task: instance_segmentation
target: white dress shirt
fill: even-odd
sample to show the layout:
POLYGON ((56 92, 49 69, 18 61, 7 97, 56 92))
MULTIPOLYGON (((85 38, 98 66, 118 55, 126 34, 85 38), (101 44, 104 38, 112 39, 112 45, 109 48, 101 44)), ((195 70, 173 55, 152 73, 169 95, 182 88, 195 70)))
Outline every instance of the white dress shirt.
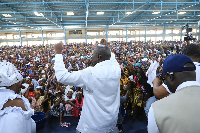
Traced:
MULTIPOLYGON (((152 107, 151 105, 148 115, 148 133, 159 133, 159 132, 156 122, 154 115, 154 112, 152 107)), ((198 86, 200 86, 200 83, 196 81, 186 81, 188 82, 184 82, 177 87, 176 92, 185 87, 197 85, 198 86)))
POLYGON ((196 62, 192 62, 195 64, 196 68, 196 82, 197 80, 200 84, 200 63, 196 62))
POLYGON ((83 104, 82 110, 79 122, 77 128, 78 131, 82 133, 106 133, 111 131, 116 128, 116 123, 117 123, 120 101, 120 86, 121 70, 119 65, 115 58, 115 56, 112 52, 111 59, 101 62, 97 64, 93 67, 89 67, 85 69, 69 73, 65 66, 63 62, 63 58, 61 54, 57 54, 55 57, 55 74, 58 81, 66 85, 75 86, 83 88, 84 99, 83 104))

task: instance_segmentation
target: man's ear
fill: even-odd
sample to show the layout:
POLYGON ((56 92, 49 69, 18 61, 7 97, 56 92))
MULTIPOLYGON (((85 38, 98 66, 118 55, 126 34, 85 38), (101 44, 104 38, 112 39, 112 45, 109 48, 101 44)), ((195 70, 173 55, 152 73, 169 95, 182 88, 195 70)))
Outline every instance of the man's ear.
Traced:
POLYGON ((169 78, 170 82, 173 82, 174 80, 174 75, 173 74, 169 74, 169 78))
POLYGON ((99 53, 98 55, 98 59, 101 60, 102 57, 99 53))

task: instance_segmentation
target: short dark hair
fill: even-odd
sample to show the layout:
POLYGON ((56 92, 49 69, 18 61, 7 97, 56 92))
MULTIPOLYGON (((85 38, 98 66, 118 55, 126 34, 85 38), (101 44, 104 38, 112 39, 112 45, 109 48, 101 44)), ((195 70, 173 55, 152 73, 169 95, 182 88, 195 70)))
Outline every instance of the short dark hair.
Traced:
POLYGON ((188 57, 199 58, 200 60, 200 47, 198 45, 194 44, 188 44, 190 45, 186 45, 183 50, 182 53, 185 55, 190 56, 188 57))

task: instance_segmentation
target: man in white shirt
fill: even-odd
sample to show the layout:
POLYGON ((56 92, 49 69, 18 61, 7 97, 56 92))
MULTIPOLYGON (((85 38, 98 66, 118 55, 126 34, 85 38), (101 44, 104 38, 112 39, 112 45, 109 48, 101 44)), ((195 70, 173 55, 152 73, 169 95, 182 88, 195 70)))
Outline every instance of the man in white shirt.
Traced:
POLYGON ((84 99, 83 104, 82 110, 79 122, 77 128, 77 133, 116 133, 119 131, 116 127, 118 116, 120 101, 120 84, 121 70, 119 65, 115 58, 115 54, 111 54, 110 50, 106 44, 105 40, 102 40, 103 44, 97 45, 93 53, 92 59, 95 67, 89 67, 85 69, 69 73, 67 69, 65 69, 65 65, 63 62, 63 58, 61 53, 63 48, 62 43, 55 44, 55 53, 56 51, 55 60, 55 72, 57 80, 62 83, 66 85, 76 86, 83 88, 84 99))
POLYGON ((165 133, 196 133, 200 131, 199 120, 200 120, 200 116, 198 115, 200 111, 199 101, 200 99, 199 95, 200 91, 200 84, 196 80, 196 75, 195 70, 196 68, 192 60, 188 56, 181 54, 174 54, 176 55, 171 55, 166 58, 163 64, 163 77, 169 89, 172 94, 162 99, 157 101, 151 105, 148 116, 148 133, 160 133, 158 132, 165 133))
POLYGON ((200 84, 200 47, 198 45, 194 44, 188 44, 190 45, 186 45, 183 50, 182 53, 190 57, 195 65, 196 67, 196 82, 197 80, 200 84))

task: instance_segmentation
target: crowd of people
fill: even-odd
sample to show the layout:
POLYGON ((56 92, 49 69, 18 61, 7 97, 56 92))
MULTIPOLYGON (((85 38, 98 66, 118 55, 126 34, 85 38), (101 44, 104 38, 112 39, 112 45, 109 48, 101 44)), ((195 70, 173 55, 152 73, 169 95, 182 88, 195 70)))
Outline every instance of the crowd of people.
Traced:
MULTIPOLYGON (((150 133, 156 133, 161 130, 168 132, 166 128, 162 126, 162 121, 159 106, 163 106, 167 109, 170 105, 165 106, 163 102, 155 104, 151 107, 152 103, 158 100, 168 96, 175 92, 173 85, 172 77, 163 77, 163 72, 172 74, 178 72, 187 71, 193 71, 190 73, 184 73, 187 78, 187 75, 194 76, 193 70, 196 70, 196 80, 200 79, 198 75, 199 70, 195 69, 180 69, 186 64, 193 61, 198 69, 200 66, 200 48, 199 44, 188 44, 172 42, 160 42, 154 43, 134 42, 124 43, 116 42, 105 44, 105 40, 102 40, 99 45, 85 44, 70 44, 62 46, 55 45, 21 46, 0 46, 0 60, 2 63, 0 75, 0 87, 10 87, 19 81, 22 85, 22 89, 18 91, 19 95, 24 96, 23 100, 26 104, 22 106, 23 111, 32 115, 31 108, 36 112, 44 112, 48 115, 45 117, 58 117, 61 126, 63 126, 62 118, 67 116, 74 117, 81 117, 77 129, 77 133, 92 132, 117 132, 109 122, 116 124, 116 119, 119 132, 123 132, 123 118, 120 110, 123 106, 127 111, 127 115, 132 116, 133 123, 141 114, 145 113, 147 117, 154 125, 148 124, 150 133), (170 63, 165 61, 173 55, 182 55, 184 54, 188 56, 193 60, 190 60, 178 68, 179 70, 168 71, 169 67, 174 70, 183 60, 187 61, 187 57, 177 57, 170 63), (12 63, 16 69, 9 76, 6 72, 6 66, 12 66, 12 63), (12 79, 12 74, 19 72, 22 76, 16 76, 12 79), (93 122, 95 113, 99 121, 93 122), (104 123, 100 130, 95 128, 104 123), (157 124, 158 129, 154 129, 155 125, 155 120, 157 124), (158 114, 152 116, 152 111, 158 114), (2 77, 3 73, 9 77, 2 77), (100 66, 107 65, 106 69, 100 66), (102 120, 102 116, 108 117, 102 120), (119 109, 118 103, 122 105, 119 109), (101 105, 101 110, 97 108, 101 105), (87 124, 84 123, 87 118, 87 124), (117 98, 120 94, 120 99, 117 98), (30 108, 27 107, 30 103, 30 108), (13 82, 15 78, 17 81, 13 82), (111 106, 115 108, 108 108, 111 106), (109 80, 104 77, 105 75, 109 80), (110 112, 115 112, 114 114, 110 112), (105 125, 111 128, 106 127, 105 125)), ((5 109, 4 105, 7 101, 0 101, 0 110, 5 109)), ((12 98, 6 98, 12 100, 19 97, 12 93, 12 98)), ((0 125, 3 124, 0 117, 0 125)), ((177 78, 181 74, 177 74, 176 79, 177 78)), ((0 93, 1 99, 3 95, 0 93)), ((186 67, 192 67, 190 65, 186 67)), ((193 131, 198 130, 198 128, 193 131)))

